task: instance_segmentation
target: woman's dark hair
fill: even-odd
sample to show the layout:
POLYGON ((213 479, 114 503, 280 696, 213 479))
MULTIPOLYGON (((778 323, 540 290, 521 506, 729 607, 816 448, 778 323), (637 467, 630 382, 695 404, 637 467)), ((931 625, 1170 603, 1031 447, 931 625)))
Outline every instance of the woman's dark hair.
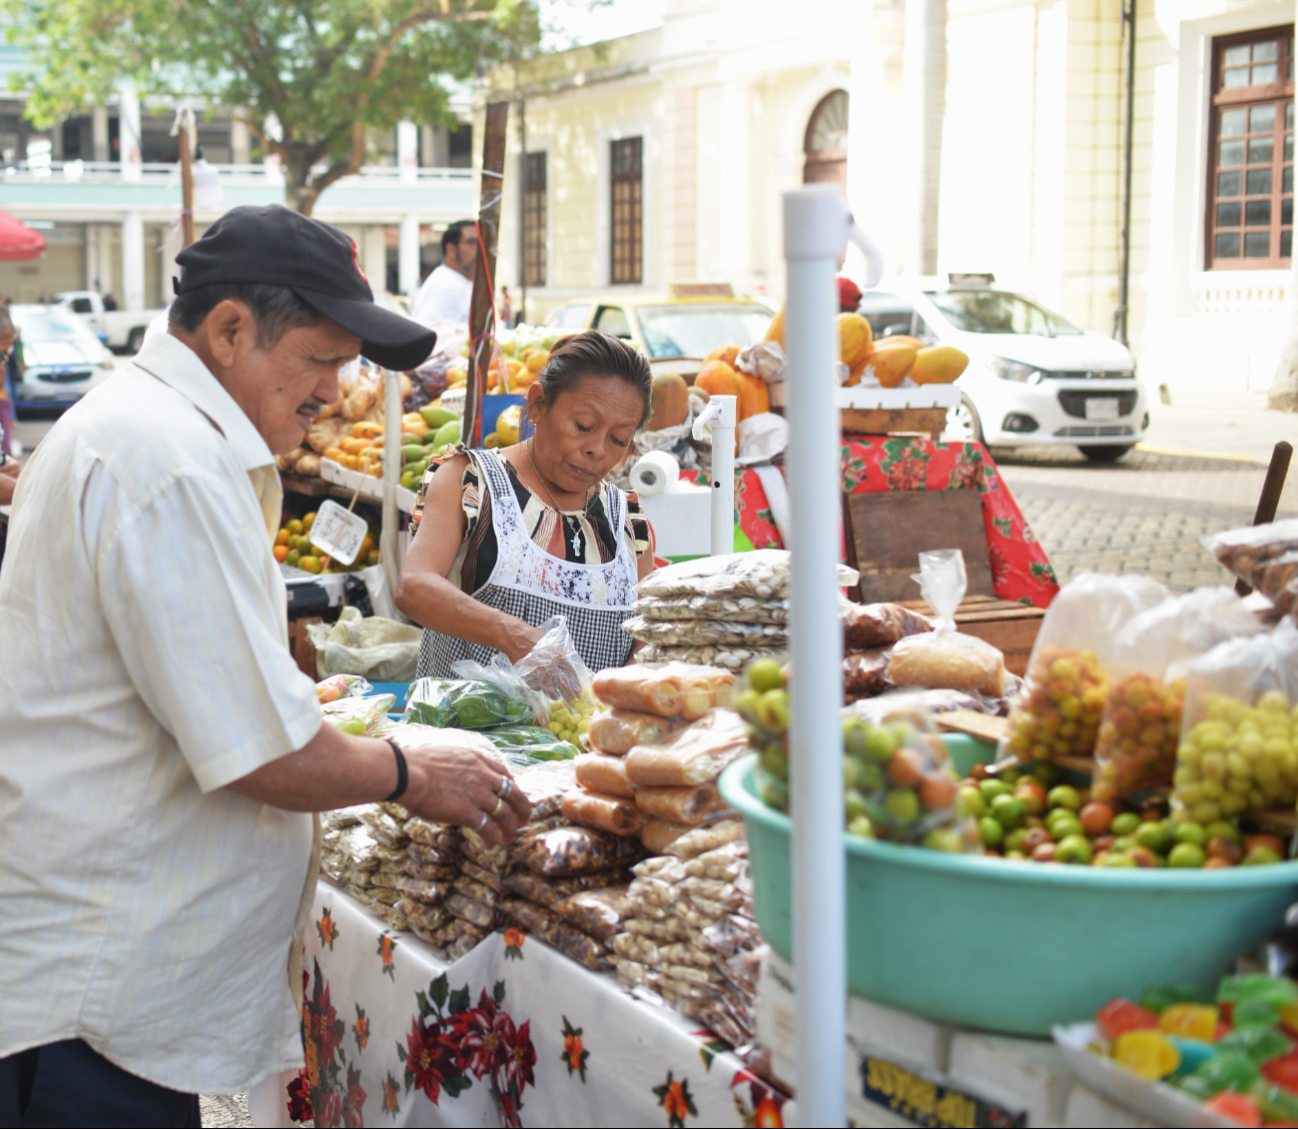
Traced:
POLYGON ((636 429, 642 428, 651 418, 653 378, 648 360, 638 351, 622 340, 594 329, 560 339, 555 345, 538 381, 546 402, 551 403, 564 392, 571 391, 585 378, 617 378, 629 384, 639 393, 642 403, 642 415, 636 429))
POLYGON ((264 350, 273 348, 289 329, 314 326, 328 319, 296 295, 290 288, 281 285, 231 282, 197 287, 177 295, 168 310, 168 323, 190 332, 196 330, 219 303, 228 299, 237 300, 247 305, 257 325, 257 347, 264 350))

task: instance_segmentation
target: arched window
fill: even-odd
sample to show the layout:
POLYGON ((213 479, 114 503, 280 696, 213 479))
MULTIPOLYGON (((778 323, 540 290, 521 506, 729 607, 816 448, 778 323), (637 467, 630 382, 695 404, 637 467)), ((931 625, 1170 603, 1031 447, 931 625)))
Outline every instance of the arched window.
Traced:
POLYGON ((849 94, 840 88, 829 93, 818 103, 810 118, 804 139, 804 183, 834 183, 845 191, 849 116, 849 94))

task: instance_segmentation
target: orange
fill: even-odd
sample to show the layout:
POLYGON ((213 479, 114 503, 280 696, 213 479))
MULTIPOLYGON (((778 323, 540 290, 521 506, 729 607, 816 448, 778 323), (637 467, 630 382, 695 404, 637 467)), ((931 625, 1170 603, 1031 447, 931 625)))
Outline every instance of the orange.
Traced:
POLYGON ((290 551, 287 544, 279 543, 274 546, 273 553, 277 562, 282 562, 286 561, 290 551))
POLYGON ((312 528, 317 515, 315 511, 312 511, 303 516, 302 522, 305 530, 308 531, 312 528))
POLYGON ((292 534, 300 534, 304 532, 305 527, 303 522, 299 519, 294 518, 289 521, 286 527, 288 532, 292 534))
POLYGON ((313 556, 302 556, 299 561, 298 566, 307 572, 318 573, 322 570, 322 564, 320 558, 313 556))
POLYGON ((275 543, 277 545, 287 545, 289 540, 290 534, 289 530, 285 528, 281 528, 276 534, 275 543))

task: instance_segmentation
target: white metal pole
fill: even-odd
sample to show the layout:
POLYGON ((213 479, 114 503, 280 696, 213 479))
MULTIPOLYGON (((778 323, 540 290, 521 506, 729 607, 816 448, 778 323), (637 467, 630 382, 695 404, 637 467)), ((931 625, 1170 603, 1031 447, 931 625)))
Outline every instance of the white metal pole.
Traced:
POLYGON ((711 478, 712 484, 710 553, 715 556, 734 553, 734 460, 737 411, 737 400, 736 396, 717 395, 711 397, 703 411, 695 419, 692 429, 693 436, 697 441, 703 438, 705 425, 711 423, 711 478))
POLYGON ((401 563, 398 558, 399 518, 396 492, 402 470, 400 457, 403 446, 401 442, 402 400, 400 386, 400 373, 388 370, 384 375, 385 412, 382 505, 382 527, 380 533, 380 558, 389 593, 395 593, 401 563))
POLYGON ((796 977, 797 1109, 799 1125, 833 1127, 846 1125, 846 1017, 845 854, 843 840, 842 743, 839 715, 843 700, 842 642, 837 593, 841 519, 838 412, 834 403, 837 311, 836 264, 845 247, 851 220, 844 199, 829 186, 808 186, 783 193, 784 248, 787 267, 786 362, 789 482, 791 499, 790 655, 792 664, 790 750, 793 833, 793 951, 796 977))

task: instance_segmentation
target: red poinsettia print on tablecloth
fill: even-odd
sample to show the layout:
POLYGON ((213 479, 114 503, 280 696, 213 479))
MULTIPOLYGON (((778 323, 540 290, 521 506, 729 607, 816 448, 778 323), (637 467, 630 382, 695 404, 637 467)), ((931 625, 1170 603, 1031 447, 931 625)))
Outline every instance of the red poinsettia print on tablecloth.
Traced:
POLYGON ((519 1126, 525 1088, 535 1085, 536 1052, 530 1038, 530 1022, 517 1025, 503 1007, 505 982, 497 982, 491 994, 481 990, 477 1006, 471 1006, 468 988, 451 990, 445 973, 430 983, 429 991, 415 994, 419 1013, 413 1017, 411 1031, 404 1046, 398 1045, 398 1055, 405 1064, 405 1090, 420 1089, 437 1105, 443 1094, 454 1099, 478 1080, 488 1079, 499 1100, 502 1125, 519 1126))
MULTIPOLYGON (((330 988, 316 960, 307 984, 310 990, 305 994, 303 1024, 305 1043, 305 1066, 301 1075, 288 1086, 288 1112, 293 1119, 300 1121, 313 1117, 319 1129, 363 1126, 363 1109, 367 1095, 361 1084, 361 1071, 355 1063, 348 1060, 343 1044, 347 1026, 345 1020, 339 1018, 331 1000, 330 988)), ((358 1020, 353 1032, 359 1048, 368 1040, 368 1022, 362 1009, 357 1006, 358 1020)))

